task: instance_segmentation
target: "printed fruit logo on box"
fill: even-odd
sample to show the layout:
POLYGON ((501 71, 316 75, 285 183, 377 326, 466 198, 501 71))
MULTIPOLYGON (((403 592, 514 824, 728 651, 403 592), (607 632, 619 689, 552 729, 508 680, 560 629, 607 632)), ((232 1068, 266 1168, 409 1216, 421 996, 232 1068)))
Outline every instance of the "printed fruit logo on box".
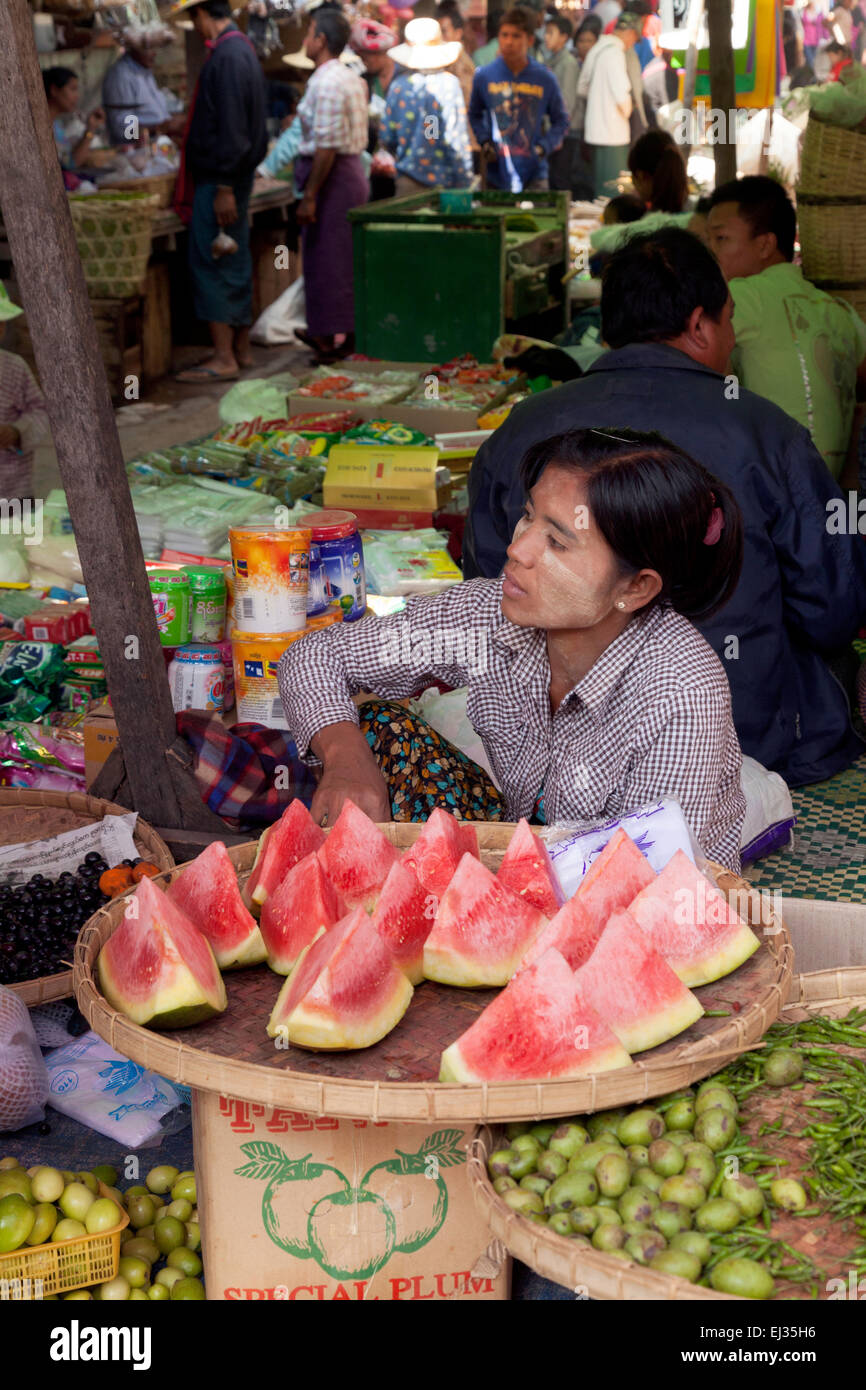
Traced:
POLYGON ((237 1176, 267 1183, 262 1200, 262 1220, 270 1241, 297 1259, 312 1259, 327 1273, 337 1280, 366 1280, 383 1267, 395 1252, 412 1253, 426 1245, 442 1227, 448 1210, 448 1188, 440 1169, 465 1163, 464 1136, 462 1130, 441 1130, 427 1136, 416 1152, 406 1153, 396 1149, 392 1156, 371 1166, 356 1186, 334 1166, 315 1161, 311 1154, 292 1160, 280 1146, 270 1141, 251 1141, 240 1146, 248 1161, 234 1171, 237 1176), (312 1184, 301 1192, 297 1184, 312 1184))

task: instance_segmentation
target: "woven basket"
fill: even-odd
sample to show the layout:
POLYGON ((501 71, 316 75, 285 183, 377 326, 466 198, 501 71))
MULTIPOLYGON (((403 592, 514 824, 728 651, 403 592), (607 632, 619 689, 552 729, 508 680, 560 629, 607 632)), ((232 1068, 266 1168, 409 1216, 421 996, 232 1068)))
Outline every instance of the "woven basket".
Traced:
POLYGON ((818 120, 812 114, 807 124, 802 143, 800 176, 797 195, 820 196, 826 198, 846 199, 866 195, 866 134, 841 128, 818 120))
MULTIPOLYGON (((475 1131, 468 1156, 469 1179, 477 1209, 489 1225, 492 1233, 508 1253, 526 1264, 538 1274, 566 1288, 586 1290, 586 1297, 601 1300, 648 1300, 659 1301, 730 1300, 733 1296, 722 1294, 678 1278, 577 1245, 540 1224, 533 1223, 513 1212, 494 1190, 487 1169, 488 1155, 501 1145, 501 1133, 484 1126, 475 1131)), ((814 1015, 841 1017, 853 1006, 866 1005, 866 969, 853 967, 794 976, 781 1020, 790 1023, 814 1015)))
MULTIPOLYGON (((106 814, 127 815, 129 810, 111 802, 79 793, 1 788, 0 793, 0 845, 18 844, 46 838, 101 820, 106 814)), ((72 970, 68 969, 52 975, 8 986, 30 1007, 69 996, 73 993, 72 970)), ((141 857, 153 862, 163 871, 174 867, 174 860, 166 844, 150 825, 139 817, 134 832, 134 840, 141 857)))
POLYGON ((69 201, 78 247, 90 297, 104 299, 122 299, 141 293, 151 249, 151 226, 154 213, 158 210, 158 199, 149 193, 137 192, 111 192, 70 196, 69 201))
MULTIPOLYGON (((119 924, 126 905, 123 896, 99 911, 82 929, 74 953, 74 985, 79 1008, 94 1029, 117 1051, 151 1070, 187 1085, 252 1102, 320 1115, 430 1124, 439 1121, 515 1120, 553 1116, 644 1100, 674 1090, 719 1069, 725 1060, 755 1044, 776 1018, 788 993, 793 956, 787 930, 777 917, 768 920, 766 899, 761 950, 724 983, 724 997, 737 1000, 728 1018, 703 1018, 678 1038, 643 1055, 632 1066, 568 1081, 463 1084, 435 1082, 441 1051, 472 1024, 494 992, 453 989, 427 982, 418 988, 402 1023, 377 1046, 356 1052, 316 1053, 300 1049, 276 1050, 264 1031, 281 983, 266 966, 226 973, 227 1013, 183 1031, 160 1033, 137 1026, 108 1004, 95 981, 99 951, 119 924)), ((513 825, 476 823, 482 861, 496 870, 514 829, 513 825)), ((738 891, 737 907, 757 923, 763 901, 746 883, 719 867, 719 882, 724 891, 738 891)), ((424 827, 401 822, 380 827, 400 849, 412 844, 424 827)), ((243 883, 254 861, 255 844, 228 850, 243 883)), ((706 1008, 717 1008, 718 986, 708 986, 715 1000, 706 1008)))
POLYGON ((802 267, 805 278, 814 282, 831 281, 854 283, 866 281, 866 198, 856 203, 814 203, 802 197, 798 200, 799 233, 802 251, 802 267))
POLYGON ((176 171, 162 174, 122 179, 105 179, 100 184, 101 191, 125 191, 145 193, 155 198, 155 207, 160 210, 169 208, 172 204, 177 177, 176 171))
MULTIPOLYGON (((121 1232, 129 1225, 129 1215, 120 1209, 118 1224, 108 1231, 16 1250, 0 1256, 0 1301, 36 1301, 52 1294, 64 1293, 111 1280, 118 1274, 121 1232)), ((101 1197, 111 1197, 111 1191, 101 1182, 99 1190, 101 1197)))
POLYGON ((866 319, 866 281, 856 285, 841 285, 835 282, 821 282, 815 281, 816 287, 835 297, 846 300, 854 308, 861 318, 866 319))

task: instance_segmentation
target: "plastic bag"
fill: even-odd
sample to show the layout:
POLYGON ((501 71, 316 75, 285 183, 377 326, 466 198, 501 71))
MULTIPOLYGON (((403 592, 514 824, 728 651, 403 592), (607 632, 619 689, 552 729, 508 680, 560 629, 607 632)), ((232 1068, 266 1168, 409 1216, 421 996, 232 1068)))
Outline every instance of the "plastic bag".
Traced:
POLYGON ((222 396, 219 405, 219 419, 224 424, 232 424, 244 421, 251 421, 259 417, 263 420, 283 419, 286 415, 288 396, 298 383, 296 378, 286 372, 270 378, 255 378, 237 382, 222 396))
POLYGON ((49 1087, 48 1075, 29 1015, 28 1008, 13 991, 0 985, 0 1131, 14 1131, 43 1120, 49 1087))
POLYGON ((295 329, 306 329, 305 295, 303 277, 299 277, 288 289, 263 311, 251 329, 250 338, 252 342, 268 345, 283 343, 294 343, 295 329))
POLYGON ((89 1032, 48 1054, 45 1059, 48 1075, 48 1102, 51 1107, 124 1146, 136 1148, 150 1144, 167 1128, 163 1119, 178 1107, 189 1104, 189 1090, 150 1072, 114 1051, 95 1032, 89 1032))
POLYGON ((574 894, 591 865, 620 826, 634 839, 656 873, 660 872, 680 848, 699 868, 704 860, 676 799, 665 798, 656 803, 645 805, 601 826, 569 833, 567 827, 550 827, 544 836, 557 876, 567 898, 574 894))

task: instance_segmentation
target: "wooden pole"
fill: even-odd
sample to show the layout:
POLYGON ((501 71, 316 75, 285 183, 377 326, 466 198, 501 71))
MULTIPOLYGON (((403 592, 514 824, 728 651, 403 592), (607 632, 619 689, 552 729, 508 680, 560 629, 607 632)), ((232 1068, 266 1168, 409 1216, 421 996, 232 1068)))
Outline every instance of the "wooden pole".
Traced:
POLYGON ((736 123, 732 129, 729 115, 736 107, 735 73, 732 43, 732 0, 706 0, 709 43, 709 61, 711 100, 713 109, 724 113, 722 131, 726 138, 714 146, 716 188, 735 178, 737 171, 736 141, 737 135, 736 123))
POLYGON ((25 0, 0 0, 0 204, 35 354, 120 738, 133 808, 156 826, 215 828, 224 825, 203 804, 190 777, 168 753, 176 739, 175 721, 129 488, 107 382, 51 128, 34 41, 31 12, 25 0))

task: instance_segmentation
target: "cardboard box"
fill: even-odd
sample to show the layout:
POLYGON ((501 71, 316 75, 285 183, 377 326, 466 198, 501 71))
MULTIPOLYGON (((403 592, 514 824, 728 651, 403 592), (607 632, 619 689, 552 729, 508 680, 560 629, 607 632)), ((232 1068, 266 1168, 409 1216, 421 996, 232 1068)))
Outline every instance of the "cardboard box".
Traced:
POLYGON ((85 715, 83 723, 86 785, 90 788, 118 740, 118 732, 110 704, 106 699, 85 715))
POLYGON ((376 511, 434 511, 447 503, 451 494, 450 475, 444 476, 439 467, 439 452, 436 448, 419 446, 381 446, 346 443, 334 446, 330 451, 323 488, 324 507, 329 508, 347 508, 354 512, 359 508, 376 511))
MULTIPOLYGON (((450 407, 445 404, 426 407, 412 406, 400 401, 374 404, 361 401, 345 401, 335 397, 322 396, 316 397, 299 396, 296 392, 289 395, 287 402, 287 413, 289 417, 293 415, 347 410, 362 420, 385 419, 419 430, 430 436, 445 432, 477 432, 479 415, 499 404, 516 383, 509 383, 480 409, 450 407)), ((386 360, 345 362, 345 373, 355 375, 377 375, 386 370, 412 371, 419 374, 431 372, 436 364, 414 362, 406 363, 386 360)), ((341 375, 339 362, 334 368, 334 375, 341 375)))
MULTIPOLYGON (((866 904, 797 898, 779 894, 775 901, 790 934, 795 956, 794 971, 799 974, 831 969, 866 965, 866 904)), ((774 895, 761 889, 772 900, 774 895)))
POLYGON ((465 1158, 473 1127, 411 1125, 313 1116, 193 1090, 193 1128, 205 1278, 209 1299, 233 1301, 361 1301, 505 1300, 509 1297, 510 1263, 494 1238, 476 1211, 469 1184, 465 1158))

